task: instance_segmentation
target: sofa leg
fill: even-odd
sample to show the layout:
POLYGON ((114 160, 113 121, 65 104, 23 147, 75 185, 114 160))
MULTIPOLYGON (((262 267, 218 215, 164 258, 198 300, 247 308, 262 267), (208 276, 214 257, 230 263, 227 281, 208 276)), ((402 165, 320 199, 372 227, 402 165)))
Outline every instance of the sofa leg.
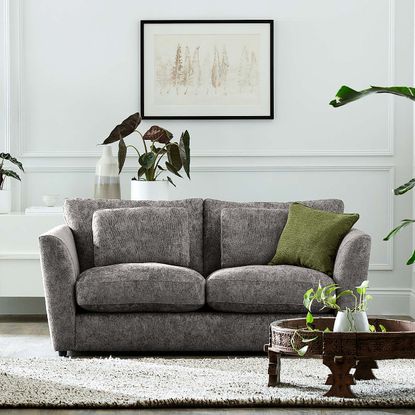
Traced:
POLYGON ((60 357, 67 357, 67 351, 58 351, 59 358, 60 357))

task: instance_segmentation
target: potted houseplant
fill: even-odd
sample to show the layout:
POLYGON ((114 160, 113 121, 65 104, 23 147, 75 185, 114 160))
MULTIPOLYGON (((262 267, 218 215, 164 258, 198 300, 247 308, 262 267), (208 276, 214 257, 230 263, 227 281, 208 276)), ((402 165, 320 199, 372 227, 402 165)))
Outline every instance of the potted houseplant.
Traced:
POLYGON ((368 318, 366 313, 368 301, 372 299, 371 295, 367 294, 368 281, 364 281, 361 285, 355 288, 356 293, 352 290, 345 290, 338 293, 338 285, 333 283, 323 287, 319 284, 318 289, 310 288, 304 295, 304 305, 308 311, 306 319, 308 323, 314 320, 311 310, 313 302, 319 303, 323 309, 327 308, 337 311, 333 332, 369 332, 370 330, 368 318), (354 300, 352 302, 353 306, 342 309, 337 303, 338 298, 349 296, 354 300))
POLYGON ((190 136, 187 130, 182 133, 178 142, 172 142, 173 134, 164 128, 154 125, 143 134, 136 129, 141 121, 141 117, 139 113, 135 113, 127 118, 114 128, 102 144, 107 145, 113 143, 118 142, 118 164, 119 174, 122 170, 126 159, 128 147, 136 153, 138 164, 137 175, 131 179, 131 200, 159 200, 168 199, 168 188, 169 184, 175 186, 172 177, 168 175, 170 173, 178 177, 183 178, 181 173, 183 170, 190 180, 190 136), (138 135, 142 145, 141 150, 137 146, 125 143, 124 139, 135 131, 138 135))
MULTIPOLYGON (((359 91, 357 91, 347 86, 343 85, 338 91, 334 99, 329 104, 335 108, 348 104, 354 101, 358 100, 371 94, 385 93, 399 96, 407 98, 415 102, 415 88, 404 86, 394 86, 390 87, 370 86, 369 88, 359 91)), ((388 241, 398 233, 402 229, 414 223, 415 223, 415 219, 403 219, 400 224, 389 232, 389 234, 384 237, 384 241, 388 241)), ((398 196, 406 193, 415 187, 415 178, 413 178, 395 189, 394 190, 394 194, 398 196)), ((407 261, 407 265, 415 264, 415 249, 407 261)))
MULTIPOLYGON (((305 292, 303 302, 307 311, 305 328, 296 330, 291 338, 291 345, 293 349, 299 356, 303 356, 307 353, 310 343, 318 339, 322 332, 331 332, 329 327, 317 330, 314 325, 314 317, 311 310, 314 302, 321 304, 321 310, 326 309, 331 309, 337 311, 333 329, 333 332, 376 332, 376 327, 370 324, 366 313, 368 304, 368 301, 372 299, 371 295, 367 294, 367 289, 369 285, 368 281, 362 281, 364 282, 353 290, 346 290, 338 292, 339 286, 333 283, 322 287, 320 282, 317 289, 311 288, 305 292), (350 297, 352 306, 342 308, 337 304, 337 300, 342 297, 350 297)), ((386 331, 385 327, 379 323, 379 328, 382 332, 386 331)))
POLYGON ((11 210, 11 191, 4 189, 4 185, 7 177, 9 177, 20 181, 21 180, 19 176, 15 171, 5 168, 6 161, 15 165, 22 171, 24 171, 23 165, 17 159, 13 157, 8 153, 0 153, 0 213, 9 213, 11 210))

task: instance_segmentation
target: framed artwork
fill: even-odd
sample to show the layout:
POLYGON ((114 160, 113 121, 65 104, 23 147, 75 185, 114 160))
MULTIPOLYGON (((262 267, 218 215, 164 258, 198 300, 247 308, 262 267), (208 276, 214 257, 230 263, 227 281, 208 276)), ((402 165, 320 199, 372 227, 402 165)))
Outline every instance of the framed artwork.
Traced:
POLYGON ((273 20, 143 20, 141 24, 141 63, 141 114, 144 119, 274 119, 273 52, 273 20))

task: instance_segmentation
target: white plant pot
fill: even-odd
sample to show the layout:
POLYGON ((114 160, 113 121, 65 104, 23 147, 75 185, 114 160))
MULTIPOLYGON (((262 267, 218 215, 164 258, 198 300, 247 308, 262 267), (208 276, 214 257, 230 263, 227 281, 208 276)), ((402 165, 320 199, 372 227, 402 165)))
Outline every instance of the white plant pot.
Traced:
POLYGON ((131 180, 131 200, 169 200, 169 185, 168 181, 164 180, 157 181, 153 181, 131 180))
POLYGON ((11 211, 11 191, 9 190, 0 190, 0 214, 10 213, 11 211))
POLYGON ((370 332, 368 318, 366 312, 357 312, 339 311, 336 317, 333 332, 370 332))

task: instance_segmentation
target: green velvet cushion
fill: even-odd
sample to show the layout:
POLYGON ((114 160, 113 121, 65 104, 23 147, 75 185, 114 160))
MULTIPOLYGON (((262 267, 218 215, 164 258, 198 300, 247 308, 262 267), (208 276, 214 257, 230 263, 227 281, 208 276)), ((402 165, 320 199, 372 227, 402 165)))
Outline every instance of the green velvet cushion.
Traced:
POLYGON ((308 207, 298 203, 294 203, 290 206, 288 219, 280 238, 275 255, 268 265, 294 265, 313 269, 324 273, 331 276, 333 275, 334 263, 339 246, 342 240, 359 218, 359 214, 342 214, 324 211, 308 207))

